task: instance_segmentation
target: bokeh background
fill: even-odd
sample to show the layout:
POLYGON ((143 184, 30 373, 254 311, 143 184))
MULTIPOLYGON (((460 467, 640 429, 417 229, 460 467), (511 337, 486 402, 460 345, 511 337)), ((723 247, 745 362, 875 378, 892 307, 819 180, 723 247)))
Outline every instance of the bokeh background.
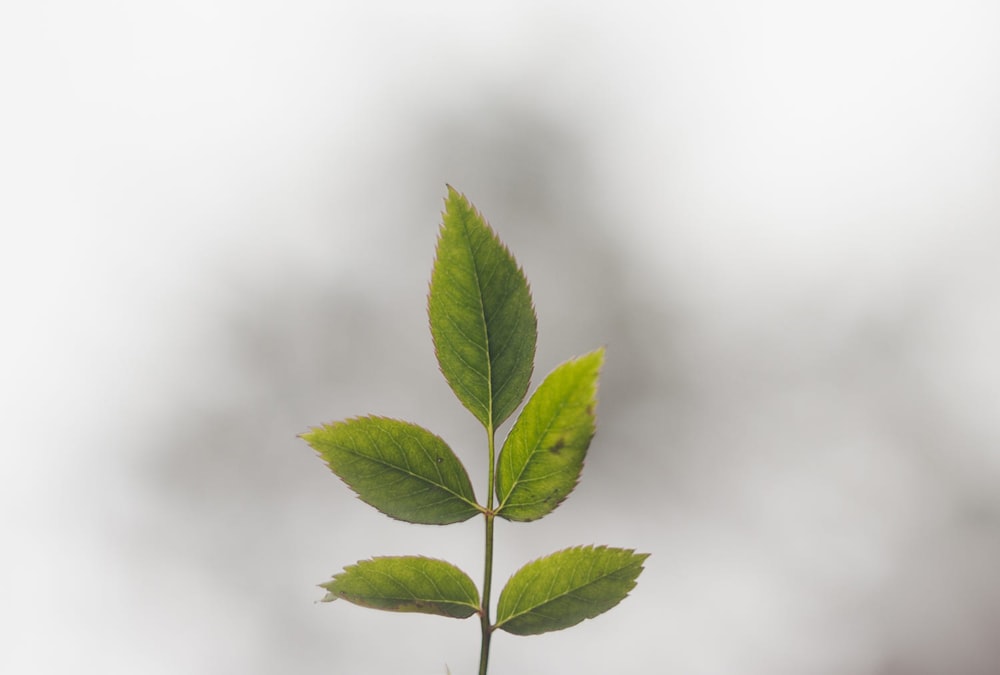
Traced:
POLYGON ((0 267, 2 402, 0 673, 377 674, 473 673, 479 651, 476 623, 320 604, 317 584, 361 557, 413 553, 445 558, 481 577, 481 523, 419 528, 389 520, 355 499, 296 436, 312 425, 370 412, 416 421, 447 438, 482 486, 485 469, 480 432, 438 374, 426 325, 425 297, 446 181, 467 194, 518 256, 532 285, 541 328, 535 380, 572 355, 607 345, 597 431, 580 487, 558 511, 536 524, 498 526, 498 584, 526 561, 571 544, 606 543, 653 553, 634 593, 613 612, 563 632, 529 638, 497 634, 490 672, 526 675, 632 673, 703 675, 994 675, 1000 671, 1000 42, 1000 4, 993 2, 519 2, 184 1, 171 3, 47 1, 6 3, 0 11, 0 267))

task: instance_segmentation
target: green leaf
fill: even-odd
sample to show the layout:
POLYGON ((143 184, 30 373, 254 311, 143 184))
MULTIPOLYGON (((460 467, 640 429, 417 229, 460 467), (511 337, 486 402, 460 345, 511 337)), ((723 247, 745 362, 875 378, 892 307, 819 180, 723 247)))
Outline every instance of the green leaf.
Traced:
POLYGON ((543 517, 556 508, 577 485, 587 450, 595 431, 595 414, 597 382, 604 355, 602 348, 559 366, 548 375, 529 400, 516 421, 501 450, 497 470, 498 515, 511 521, 529 521, 543 517))
POLYGON ((485 427, 495 429, 516 409, 526 394, 532 372, 537 333, 537 322, 526 278, 509 251, 465 197, 449 186, 431 279, 428 306, 430 326, 440 369, 457 397, 485 427))
POLYGON ((448 562, 419 556, 379 557, 347 567, 329 582, 320 585, 329 592, 322 600, 326 602, 342 599, 364 607, 391 611, 424 613, 456 618, 467 618, 479 610, 479 595, 475 584, 464 572, 448 562))
POLYGON ((512 576, 502 591, 498 602, 496 627, 517 635, 532 635, 566 628, 598 615, 617 605, 633 589, 647 554, 636 554, 630 549, 586 546, 567 549, 527 564, 512 576))
POLYGON ((323 426, 302 435, 328 465, 362 500, 391 517, 412 523, 446 524, 464 521, 480 512, 469 477, 463 465, 444 441, 426 429, 410 423, 383 417, 367 416, 323 426))

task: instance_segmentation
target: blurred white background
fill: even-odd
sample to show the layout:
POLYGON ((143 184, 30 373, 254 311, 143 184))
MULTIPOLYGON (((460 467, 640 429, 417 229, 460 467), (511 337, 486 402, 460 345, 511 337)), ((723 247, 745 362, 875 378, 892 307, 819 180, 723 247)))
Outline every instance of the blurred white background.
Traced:
POLYGON ((1000 3, 985 1, 559 3, 210 1, 165 2, 6 2, 0 10, 0 368, 2 399, 0 673, 417 673, 473 673, 479 649, 476 623, 319 604, 319 583, 360 557, 416 553, 449 559, 480 580, 481 523, 438 528, 395 523, 357 501, 296 436, 309 426, 370 412, 410 419, 444 436, 478 477, 485 466, 475 422, 454 399, 436 369, 423 306, 446 181, 469 195, 517 255, 532 285, 541 325, 535 380, 567 357, 607 344, 598 430, 579 489, 551 517, 531 525, 498 527, 499 583, 528 559, 574 544, 607 543, 653 553, 635 592, 613 612, 563 632, 525 639, 498 633, 490 666, 495 675, 646 673, 699 675, 996 675, 1000 670, 1000 219, 1000 3))

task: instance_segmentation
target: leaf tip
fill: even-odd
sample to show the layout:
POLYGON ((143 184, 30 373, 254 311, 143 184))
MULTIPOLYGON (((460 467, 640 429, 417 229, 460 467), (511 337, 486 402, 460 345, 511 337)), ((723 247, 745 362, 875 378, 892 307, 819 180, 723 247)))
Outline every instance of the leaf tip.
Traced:
POLYGON ((339 599, 339 596, 333 592, 330 588, 334 582, 333 581, 320 584, 318 584, 317 587, 321 588, 328 592, 319 600, 317 602, 327 603, 335 601, 339 599))
POLYGON ((471 209, 471 204, 465 194, 456 189, 450 184, 446 183, 447 194, 444 200, 445 204, 445 212, 447 212, 449 204, 456 203, 471 209))

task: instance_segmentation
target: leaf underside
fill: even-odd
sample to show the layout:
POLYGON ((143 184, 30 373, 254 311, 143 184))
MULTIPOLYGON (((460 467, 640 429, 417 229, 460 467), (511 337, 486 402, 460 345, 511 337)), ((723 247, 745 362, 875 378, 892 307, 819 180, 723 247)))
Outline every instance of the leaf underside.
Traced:
POLYGON ((480 512, 477 505, 472 485, 464 466, 445 442, 429 431, 414 424, 384 417, 367 416, 323 426, 302 435, 328 465, 362 500, 391 517, 408 522, 440 525, 464 521, 480 512))
POLYGON ((429 323, 440 369, 458 399, 485 427, 495 429, 516 409, 526 394, 532 372, 537 334, 537 322, 526 278, 508 249, 465 197, 449 186, 438 241, 428 300, 429 323))
POLYGON ((398 557, 379 557, 347 567, 329 582, 320 585, 329 592, 322 600, 326 602, 343 599, 361 606, 390 611, 423 613, 456 618, 467 618, 479 610, 479 595, 475 584, 464 572, 448 562, 419 556, 402 556, 398 557))
POLYGON ((563 501, 578 483, 585 456, 595 431, 595 414, 597 382, 604 355, 602 348, 560 365, 547 376, 520 413, 501 450, 497 470, 497 515, 511 521, 531 521, 547 515, 563 501))
POLYGON ((631 549, 586 546, 567 549, 529 563, 516 572, 507 583, 500 595, 497 607, 497 628, 519 635, 531 635, 568 628, 586 619, 595 617, 620 603, 634 587, 648 554, 637 554, 631 549))

